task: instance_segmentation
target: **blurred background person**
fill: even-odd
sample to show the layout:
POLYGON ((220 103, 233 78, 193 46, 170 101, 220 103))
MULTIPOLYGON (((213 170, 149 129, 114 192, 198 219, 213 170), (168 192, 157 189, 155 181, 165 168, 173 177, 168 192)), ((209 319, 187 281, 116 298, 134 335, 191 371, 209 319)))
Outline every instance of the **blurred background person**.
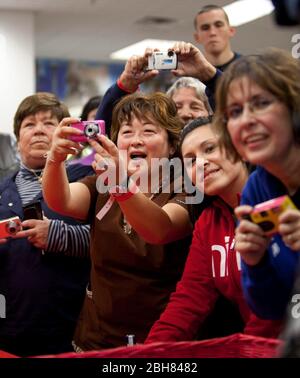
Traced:
POLYGON ((275 8, 274 14, 276 22, 280 25, 285 26, 294 26, 300 24, 300 0, 272 0, 272 2, 275 8))
POLYGON ((215 74, 210 78, 205 81, 203 81, 206 86, 206 93, 210 104, 213 109, 215 108, 214 99, 214 95, 217 81, 222 71, 226 70, 229 65, 242 55, 233 51, 231 47, 231 40, 234 36, 236 32, 236 29, 230 25, 229 17, 222 7, 215 5, 206 5, 196 14, 194 21, 194 29, 195 27, 194 37, 195 41, 203 47, 203 53, 206 60, 216 68, 215 74))
POLYGON ((82 112, 79 118, 83 121, 91 121, 97 119, 95 118, 97 110, 101 102, 102 98, 101 96, 95 96, 93 97, 92 97, 87 101, 83 107, 82 112))
POLYGON ((2 181, 4 177, 13 172, 17 170, 19 166, 19 157, 16 146, 16 142, 14 138, 10 135, 8 134, 0 133, 0 181, 2 181))
POLYGON ((230 25, 229 19, 227 14, 222 7, 215 5, 206 5, 196 14, 194 21, 194 26, 195 30, 194 34, 194 38, 196 42, 203 46, 205 58, 219 70, 224 71, 228 66, 231 63, 240 57, 240 54, 232 51, 231 44, 230 42, 236 33, 236 29, 230 25))
POLYGON ((207 116, 212 114, 212 111, 205 93, 205 85, 198 80, 194 78, 190 77, 182 77, 177 79, 167 91, 166 94, 170 96, 175 103, 177 108, 178 115, 185 125, 191 121, 197 118, 207 116))
MULTIPOLYGON (((82 112, 79 118, 83 121, 91 121, 95 120, 96 113, 99 106, 101 102, 102 98, 101 96, 94 96, 87 101, 83 107, 82 112)), ((94 159, 94 154, 92 149, 90 145, 87 143, 83 144, 83 148, 79 150, 78 154, 69 156, 69 160, 74 164, 91 165, 94 159)))

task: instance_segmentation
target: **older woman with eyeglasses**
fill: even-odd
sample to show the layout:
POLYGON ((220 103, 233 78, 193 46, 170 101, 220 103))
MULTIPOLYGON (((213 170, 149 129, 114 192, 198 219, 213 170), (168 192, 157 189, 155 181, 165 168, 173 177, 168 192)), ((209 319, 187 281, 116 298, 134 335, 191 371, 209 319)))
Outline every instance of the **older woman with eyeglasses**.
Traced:
POLYGON ((258 166, 256 170, 250 177, 242 194, 241 206, 236 209, 236 214, 241 220, 236 230, 236 248, 241 254, 243 262, 243 283, 248 302, 256 314, 265 318, 274 319, 283 317, 293 286, 295 271, 299 258, 300 244, 300 163, 300 61, 292 58, 289 53, 276 49, 270 49, 262 54, 243 58, 232 64, 222 76, 217 89, 216 96, 217 109, 215 115, 215 125, 221 137, 221 141, 232 158, 236 159, 238 154, 247 161, 258 166), (268 237, 260 226, 244 218, 251 213, 255 205, 283 195, 289 195, 298 209, 285 210, 279 217, 278 231, 272 237, 268 237))

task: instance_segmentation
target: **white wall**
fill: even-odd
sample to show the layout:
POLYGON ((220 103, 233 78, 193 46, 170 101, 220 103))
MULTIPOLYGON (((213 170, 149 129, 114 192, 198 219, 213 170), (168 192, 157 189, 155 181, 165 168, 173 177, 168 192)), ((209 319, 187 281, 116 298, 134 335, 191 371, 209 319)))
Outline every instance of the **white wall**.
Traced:
POLYGON ((32 12, 20 12, 0 11, 0 132, 4 132, 13 133, 13 117, 20 102, 23 98, 34 93, 35 87, 35 70, 34 61, 35 57, 34 44, 34 18, 32 12))

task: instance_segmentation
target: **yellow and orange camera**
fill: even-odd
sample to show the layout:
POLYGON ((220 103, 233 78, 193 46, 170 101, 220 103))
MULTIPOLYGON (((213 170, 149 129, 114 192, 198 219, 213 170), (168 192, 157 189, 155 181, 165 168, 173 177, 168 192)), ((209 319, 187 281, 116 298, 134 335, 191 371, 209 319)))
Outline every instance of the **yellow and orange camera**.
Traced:
POLYGON ((267 236, 270 236, 278 232, 279 221, 278 218, 285 210, 290 209, 297 209, 297 208, 288 195, 283 195, 285 196, 278 197, 259 204, 255 206, 252 212, 248 215, 245 218, 259 225, 267 236))

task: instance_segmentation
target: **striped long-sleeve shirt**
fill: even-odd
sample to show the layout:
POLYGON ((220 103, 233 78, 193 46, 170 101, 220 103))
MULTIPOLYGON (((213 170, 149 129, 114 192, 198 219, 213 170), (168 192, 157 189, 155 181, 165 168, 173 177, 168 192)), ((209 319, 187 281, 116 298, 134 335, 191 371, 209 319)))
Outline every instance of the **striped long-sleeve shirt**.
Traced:
MULTIPOLYGON (((89 256, 90 232, 90 226, 86 224, 78 225, 71 225, 61 220, 51 219, 48 234, 47 246, 44 252, 47 253, 61 253, 68 256, 79 257, 83 258, 89 256)), ((15 181, 23 206, 27 205, 33 202, 40 193, 41 191, 41 186, 40 179, 42 175, 42 170, 31 170, 21 164, 21 168, 16 177, 16 181, 15 181)))

